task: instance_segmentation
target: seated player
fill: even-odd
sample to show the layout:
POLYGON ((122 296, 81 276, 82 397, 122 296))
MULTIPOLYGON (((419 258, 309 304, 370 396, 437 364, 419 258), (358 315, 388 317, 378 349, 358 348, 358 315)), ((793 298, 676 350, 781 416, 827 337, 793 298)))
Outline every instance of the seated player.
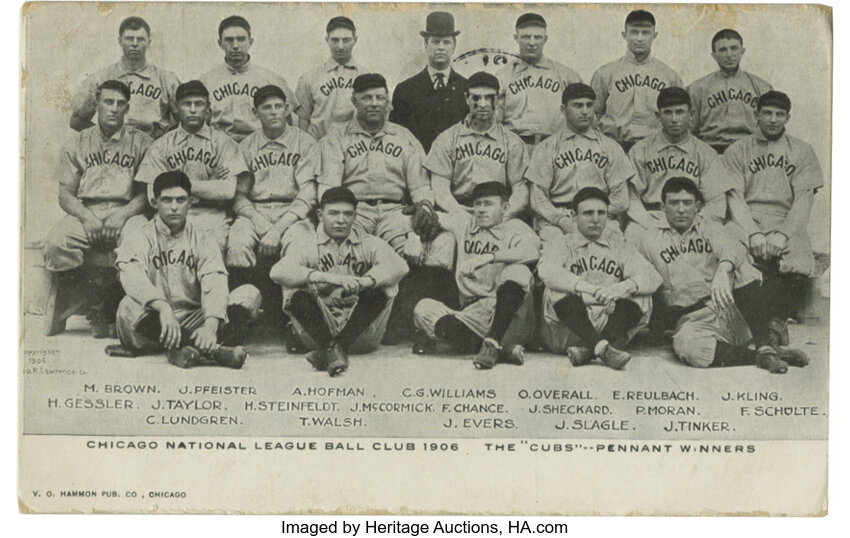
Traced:
POLYGON ((808 278, 814 275, 815 263, 811 242, 807 230, 815 194, 823 185, 823 175, 817 157, 809 144, 786 133, 785 127, 790 118, 791 100, 782 92, 768 91, 759 98, 757 115, 758 131, 729 146, 724 155, 724 164, 734 188, 727 197, 731 218, 743 228, 748 240, 749 251, 757 268, 763 273, 763 286, 767 295, 767 310, 775 316, 772 322, 777 343, 788 345, 787 319, 794 316, 803 298, 808 278))
POLYGON ((383 337, 399 282, 408 270, 406 263, 387 243, 377 237, 360 232, 354 225, 358 203, 353 193, 345 187, 333 187, 324 192, 317 213, 319 225, 315 233, 300 235, 294 240, 284 257, 271 269, 271 278, 284 288, 285 311, 291 316, 296 334, 307 348, 315 349, 305 357, 315 369, 328 372, 332 377, 345 371, 349 365, 348 353, 365 353, 375 350, 383 337))
MULTIPOLYGON (((51 230, 46 238, 43 252, 46 267, 49 271, 58 272, 63 285, 75 285, 82 277, 77 270, 83 265, 86 252, 92 249, 113 250, 130 230, 142 224, 145 220, 140 215, 146 206, 144 187, 133 180, 152 140, 142 131, 125 124, 124 119, 130 107, 130 88, 122 82, 108 79, 97 88, 96 97, 97 124, 74 134, 62 148, 59 205, 67 214, 51 230)), ((98 338, 108 337, 118 303, 124 294, 116 281, 109 289, 103 290, 103 303, 94 309, 91 316, 93 337, 98 338)))
POLYGON ((508 213, 504 216, 506 220, 522 215, 528 204, 528 186, 523 176, 529 160, 528 149, 519 137, 494 119, 499 89, 499 80, 487 72, 476 72, 468 79, 465 95, 471 113, 465 119, 438 135, 425 159, 424 166, 429 173, 437 206, 447 213, 462 211, 472 214, 472 193, 475 186, 486 181, 497 181, 511 188, 508 213))
POLYGON ((540 241, 531 228, 517 219, 507 220, 503 217, 510 209, 508 189, 501 182, 485 182, 475 186, 472 194, 473 216, 462 210, 452 214, 438 213, 440 225, 453 234, 459 247, 455 275, 460 295, 460 310, 455 310, 436 300, 423 298, 414 308, 414 324, 425 337, 414 344, 414 353, 433 352, 435 339, 447 341, 457 350, 464 353, 479 353, 471 358, 477 369, 490 369, 500 360, 517 364, 524 363, 522 343, 533 333, 534 321, 530 289, 534 279, 527 265, 536 261, 539 256, 540 241))
POLYGON ((168 362, 182 368, 188 368, 210 360, 223 366, 240 369, 247 358, 247 352, 241 345, 246 338, 248 328, 257 315, 260 303, 259 291, 252 286, 243 286, 228 293, 227 275, 221 254, 211 237, 187 220, 192 192, 190 180, 181 170, 161 173, 153 182, 155 217, 133 232, 119 247, 116 264, 126 296, 118 307, 117 326, 120 345, 107 346, 106 353, 113 356, 132 356, 165 350, 168 362))
POLYGON ((652 306, 651 296, 661 283, 661 277, 633 246, 625 242, 622 237, 604 233, 610 203, 606 194, 595 187, 584 187, 575 196, 576 218, 576 230, 560 240, 544 243, 538 269, 538 273, 546 288, 544 294, 544 310, 541 331, 545 343, 551 352, 567 353, 573 366, 587 365, 595 357, 613 369, 623 369, 632 357, 624 349, 632 336, 648 322, 652 306))
POLYGON ((718 367, 754 364, 773 373, 786 373, 788 365, 805 366, 809 361, 801 351, 771 345, 769 324, 770 318, 760 280, 762 275, 748 262, 746 249, 734 224, 723 225, 706 219, 698 214, 702 205, 702 193, 695 183, 688 177, 673 177, 664 184, 661 194, 665 223, 649 230, 641 236, 638 249, 661 274, 663 281, 655 297, 651 326, 654 331, 675 329, 673 336, 673 351, 687 365, 698 367, 718 367), (748 348, 750 332, 755 345, 755 350, 748 348))
POLYGON ((594 127, 594 103, 597 96, 591 87, 580 83, 568 85, 563 93, 561 110, 567 122, 561 130, 542 142, 536 147, 525 176, 530 184, 530 203, 534 216, 534 228, 545 242, 550 239, 558 240, 575 230, 574 196, 583 187, 594 187, 605 193, 610 199, 608 231, 620 234, 619 222, 615 219, 629 208, 628 183, 635 174, 634 168, 619 145, 594 127))

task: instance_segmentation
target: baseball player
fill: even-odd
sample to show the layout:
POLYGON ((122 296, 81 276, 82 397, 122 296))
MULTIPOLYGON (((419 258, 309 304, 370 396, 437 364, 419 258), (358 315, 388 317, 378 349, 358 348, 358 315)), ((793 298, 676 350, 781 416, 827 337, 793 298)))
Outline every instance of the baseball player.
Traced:
POLYGON ((664 214, 661 210, 661 191, 667 180, 673 177, 688 177, 699 187, 703 199, 707 202, 700 212, 704 217, 722 220, 726 215, 726 192, 732 188, 727 178, 720 158, 710 146, 689 133, 689 125, 692 112, 691 99, 686 90, 678 87, 669 87, 661 90, 658 95, 656 114, 661 124, 661 129, 636 143, 629 152, 630 159, 637 173, 629 184, 630 200, 628 215, 632 219, 626 229, 626 238, 632 242, 638 230, 647 229, 664 223, 664 214))
POLYGON ((298 101, 284 78, 274 72, 252 63, 249 51, 254 41, 248 21, 241 16, 229 16, 221 22, 218 29, 218 44, 225 54, 225 63, 201 76, 200 79, 210 92, 211 125, 216 129, 226 133, 238 142, 261 127, 259 121, 252 111, 253 107, 252 98, 258 89, 267 85, 275 85, 283 89, 287 97, 288 109, 285 116, 291 125, 291 112, 298 108, 298 101))
POLYGON ((558 239, 575 230, 575 213, 573 209, 573 198, 583 187, 594 186, 610 196, 611 204, 608 210, 609 224, 607 228, 611 233, 620 234, 619 223, 614 219, 629 208, 628 183, 634 176, 634 168, 618 144, 593 127, 593 108, 596 97, 594 90, 585 84, 575 83, 567 86, 563 93, 561 111, 567 122, 560 131, 544 141, 535 149, 525 176, 531 186, 530 203, 534 216, 534 228, 544 241, 554 238, 558 239))
POLYGON ((118 42, 124 54, 118 62, 87 77, 72 99, 72 114, 69 126, 78 132, 94 125, 93 120, 97 107, 96 91, 106 80, 118 80, 127 85, 133 98, 133 105, 127 114, 126 123, 144 132, 155 139, 175 125, 177 116, 176 111, 176 89, 179 84, 178 79, 174 73, 159 68, 147 62, 146 54, 152 40, 150 27, 143 18, 132 16, 123 20, 120 25, 118 42))
POLYGON ((537 13, 525 13, 516 20, 514 38, 517 44, 519 58, 502 67, 497 73, 500 84, 500 95, 498 116, 507 128, 518 135, 532 151, 535 146, 559 130, 563 123, 559 110, 562 92, 569 84, 583 82, 577 72, 544 56, 543 51, 548 38, 546 20, 537 13))
POLYGON ((345 187, 333 187, 324 192, 317 213, 320 223, 315 233, 300 236, 294 241, 284 257, 272 269, 270 277, 284 288, 285 308, 294 321, 295 331, 306 346, 315 349, 305 357, 315 369, 328 372, 332 377, 345 371, 349 364, 348 353, 367 353, 377 348, 385 331, 398 283, 407 272, 407 264, 387 243, 375 236, 361 233, 354 225, 358 202, 353 193, 345 187))
POLYGON ((768 310, 775 315, 774 326, 782 344, 787 344, 787 319, 792 316, 799 305, 809 276, 813 275, 815 268, 813 252, 807 228, 815 193, 823 184, 823 175, 817 157, 809 144, 786 133, 785 127, 790 117, 791 101, 784 92, 770 91, 760 96, 757 106, 758 131, 731 145, 724 154, 723 161, 735 188, 728 200, 731 218, 741 226, 746 234, 749 250, 764 277, 763 286, 768 297, 768 310))
POLYGON ((188 368, 202 363, 206 359, 231 368, 241 368, 248 355, 241 345, 260 305, 259 291, 252 286, 243 286, 228 293, 227 275, 221 254, 213 241, 187 218, 192 190, 191 182, 183 171, 173 170, 158 175, 153 184, 155 217, 133 232, 119 247, 116 263, 126 295, 119 306, 117 324, 120 345, 107 346, 106 353, 111 356, 132 356, 164 349, 169 363, 182 368, 188 368))
POLYGON ((661 193, 665 222, 650 229, 641 238, 637 248, 661 274, 663 281, 656 295, 651 324, 655 330, 674 328, 673 349, 677 357, 688 365, 696 367, 718 367, 754 364, 773 373, 785 373, 789 365, 806 366, 808 358, 801 351, 772 346, 769 325, 770 317, 761 287, 761 274, 748 262, 746 248, 742 242, 734 239, 739 234, 718 222, 706 220, 698 213, 702 204, 702 193, 694 181, 686 177, 674 177, 665 182, 661 193), (751 331, 755 347, 754 351, 747 347, 751 331))
POLYGON ((441 133, 434 142, 423 164, 430 174, 431 184, 437 205, 448 214, 463 211, 472 214, 472 193, 475 186, 484 182, 497 181, 509 187, 511 191, 507 220, 521 215, 528 205, 528 187, 523 178, 529 159, 528 151, 520 138, 495 121, 494 114, 500 84, 496 77, 485 72, 478 72, 469 77, 465 94, 471 113, 466 119, 441 133))
POLYGON ((210 127, 206 122, 209 112, 209 92, 201 82, 194 80, 180 85, 177 91, 178 113, 180 125, 156 141, 151 147, 139 170, 137 181, 148 183, 148 199, 153 204, 153 182, 158 175, 168 170, 180 170, 186 173, 192 183, 193 202, 188 213, 196 228, 212 235, 214 241, 224 253, 232 217, 229 210, 236 191, 237 177, 248 174, 245 160, 236 142, 222 132, 210 127))
MULTIPOLYGON (((60 273, 60 279, 71 285, 81 277, 75 270, 83 265, 86 252, 92 248, 113 249, 131 229, 140 225, 144 220, 141 214, 146 206, 144 188, 134 181, 141 162, 151 143, 151 138, 140 130, 125 124, 125 117, 130 107, 131 91, 127 85, 118 80, 107 80, 98 87, 95 94, 96 102, 97 124, 73 135, 64 145, 61 152, 61 170, 58 202, 66 214, 48 233, 43 250, 46 269, 60 273)), ((117 284, 111 289, 103 290, 104 304, 92 312, 92 332, 96 339, 107 336, 122 292, 117 284)))
POLYGON ((508 190, 503 183, 492 181, 475 185, 472 195, 475 212, 438 213, 440 225, 453 234, 459 246, 455 277, 460 294, 460 308, 456 310, 434 299, 422 299, 414 309, 414 325, 425 337, 414 344, 413 352, 419 354, 433 352, 436 339, 445 340, 460 352, 470 353, 479 352, 471 359, 477 369, 491 369, 499 360, 521 365, 524 361, 522 344, 533 333, 534 319, 530 289, 534 279, 527 265, 538 260, 540 240, 530 227, 517 219, 504 219, 510 208, 508 190))
POLYGON ((632 357, 624 349, 632 335, 648 322, 652 306, 651 296, 661 283, 661 277, 639 252, 620 236, 604 233, 608 216, 609 196, 597 187, 584 187, 574 197, 576 230, 560 240, 544 243, 537 273, 545 285, 541 331, 544 342, 550 351, 567 354, 574 366, 586 365, 595 357, 600 359, 605 365, 618 370, 624 368, 632 357))
POLYGON ((618 141, 627 152, 636 141, 649 135, 657 129, 659 125, 655 112, 658 92, 665 87, 683 87, 682 80, 676 72, 665 64, 651 56, 652 43, 658 34, 655 29, 656 21, 652 14, 643 10, 631 11, 625 20, 625 29, 622 34, 628 49, 624 57, 600 67, 593 75, 591 84, 598 97, 595 110, 598 121, 598 127, 602 132, 618 141))
POLYGON ((331 126, 344 124, 354 117, 354 108, 351 103, 352 85, 355 78, 364 72, 362 67, 353 59, 352 52, 357 42, 356 28, 353 21, 348 17, 338 16, 329 20, 326 27, 326 41, 330 50, 331 58, 299 79, 296 90, 299 107, 295 111, 298 117, 298 126, 320 140, 331 126))
POLYGON ((693 134, 709 144, 719 153, 723 154, 728 146, 740 139, 757 131, 757 127, 755 114, 758 100, 761 95, 772 90, 771 84, 758 77, 739 68, 744 51, 742 36, 736 30, 724 29, 715 34, 712 40, 712 55, 720 69, 692 83, 688 88, 694 104, 693 134))

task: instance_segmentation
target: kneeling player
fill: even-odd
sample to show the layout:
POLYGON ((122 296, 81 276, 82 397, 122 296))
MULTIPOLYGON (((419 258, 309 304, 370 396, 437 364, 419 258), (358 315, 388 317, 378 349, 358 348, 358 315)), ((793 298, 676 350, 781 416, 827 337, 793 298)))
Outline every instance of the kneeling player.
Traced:
POLYGON ((786 373, 788 365, 805 366, 809 361, 801 351, 772 346, 769 326, 770 314, 761 284, 761 274, 748 262, 742 231, 733 229, 734 224, 724 226, 697 215, 703 203, 701 191, 690 178, 676 177, 665 182, 661 194, 665 223, 649 230, 641 236, 638 248, 662 275, 663 281, 658 293, 651 325, 654 330, 676 329, 673 338, 673 349, 677 357, 690 366, 701 367, 716 367, 754 364, 773 373, 786 373), (753 336, 755 350, 748 349, 749 333, 753 336))
POLYGON ((224 366, 242 368, 248 353, 239 345, 244 341, 248 327, 256 317, 260 302, 259 290, 251 286, 243 286, 228 293, 227 274, 220 251, 212 236, 203 232, 187 220, 192 192, 189 178, 180 170, 161 173, 153 182, 155 217, 127 236, 118 249, 116 262, 121 282, 127 295, 118 306, 117 329, 121 345, 107 346, 106 353, 113 356, 130 356, 165 349, 169 363, 185 368, 200 364, 202 356, 224 366))
POLYGON ((574 366, 584 365, 597 356, 606 366, 622 370, 632 357, 624 349, 630 339, 642 325, 648 322, 652 304, 650 295, 660 286, 661 278, 655 270, 632 246, 614 234, 603 234, 608 217, 609 198, 603 191, 593 187, 587 187, 580 190, 574 198, 576 231, 569 233, 560 241, 545 242, 537 272, 546 287, 544 294, 544 316, 541 331, 545 343, 550 350, 557 353, 566 353, 574 366))
POLYGON ((445 340, 463 352, 472 353, 478 348, 478 354, 473 357, 473 364, 480 369, 491 369, 499 359, 522 365, 524 338, 533 333, 533 312, 530 291, 532 276, 527 264, 535 262, 539 256, 540 240, 530 227, 517 219, 503 220, 510 208, 508 190, 501 182, 485 182, 475 186, 472 194, 473 216, 462 210, 452 214, 438 213, 440 225, 454 235, 458 246, 458 258, 455 271, 455 278, 459 289, 461 309, 456 311, 441 302, 431 299, 422 299, 414 309, 414 324, 427 338, 419 340, 414 346, 414 353, 425 353, 434 349, 434 339, 445 340))
POLYGON ((343 373, 349 365, 348 352, 370 352, 377 348, 384 334, 398 283, 408 271, 407 264, 385 241, 352 228, 356 217, 357 200, 352 192, 344 187, 333 187, 324 192, 317 214, 320 224, 314 233, 301 235, 293 241, 284 257, 271 270, 271 278, 284 288, 285 309, 293 320, 295 333, 306 347, 315 349, 307 354, 307 359, 317 370, 325 370, 332 376, 343 373))

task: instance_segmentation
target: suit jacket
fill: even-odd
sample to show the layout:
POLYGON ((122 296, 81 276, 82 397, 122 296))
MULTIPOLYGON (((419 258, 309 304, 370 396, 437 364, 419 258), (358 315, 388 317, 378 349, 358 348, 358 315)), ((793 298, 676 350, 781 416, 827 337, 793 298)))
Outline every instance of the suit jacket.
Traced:
POLYGON ((439 91, 434 88, 426 67, 419 73, 397 85, 392 98, 392 110, 389 117, 390 121, 397 123, 409 129, 420 142, 427 153, 436 137, 444 130, 465 118, 469 112, 464 96, 466 80, 452 69, 445 87, 439 91))

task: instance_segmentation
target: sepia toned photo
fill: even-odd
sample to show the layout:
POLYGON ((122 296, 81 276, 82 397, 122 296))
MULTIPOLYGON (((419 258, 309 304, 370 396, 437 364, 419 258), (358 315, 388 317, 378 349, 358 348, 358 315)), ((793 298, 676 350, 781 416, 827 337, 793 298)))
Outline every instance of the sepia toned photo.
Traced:
POLYGON ((730 515, 821 516, 827 513, 831 185, 832 11, 815 5, 137 3, 27 3, 22 10, 21 306, 19 503, 22 512, 608 515, 730 515), (44 465, 46 454, 64 454, 62 465, 44 465))

